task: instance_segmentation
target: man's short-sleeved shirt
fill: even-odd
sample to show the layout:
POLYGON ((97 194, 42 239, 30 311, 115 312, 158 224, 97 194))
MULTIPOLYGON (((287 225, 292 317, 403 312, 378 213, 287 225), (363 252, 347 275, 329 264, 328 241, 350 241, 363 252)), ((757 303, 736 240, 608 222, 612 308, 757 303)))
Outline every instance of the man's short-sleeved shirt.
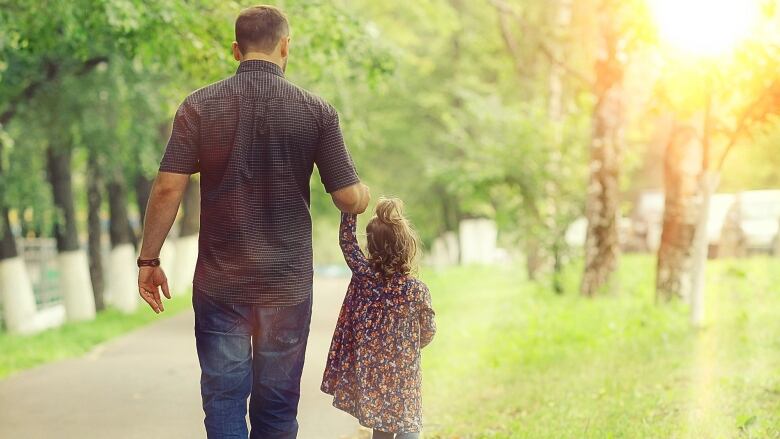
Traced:
POLYGON ((344 143, 336 111, 326 102, 287 81, 280 66, 269 62, 251 59, 241 63, 235 75, 199 90, 187 97, 176 113, 172 133, 160 165, 159 171, 189 174, 200 172, 201 196, 201 217, 198 260, 194 280, 194 289, 225 302, 255 304, 265 306, 291 306, 301 302, 311 295, 313 272, 309 182, 315 163, 328 193, 359 182, 358 176, 344 143))

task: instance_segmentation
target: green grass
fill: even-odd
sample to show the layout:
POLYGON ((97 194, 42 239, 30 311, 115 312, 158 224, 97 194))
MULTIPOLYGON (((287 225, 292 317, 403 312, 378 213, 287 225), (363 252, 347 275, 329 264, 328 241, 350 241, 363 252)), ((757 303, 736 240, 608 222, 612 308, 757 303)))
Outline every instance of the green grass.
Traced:
POLYGON ((432 290, 439 331, 432 345, 423 352, 426 438, 780 438, 780 260, 764 259, 713 262, 708 266, 707 325, 698 331, 688 325, 687 307, 680 303, 656 306, 653 293, 654 261, 651 257, 625 256, 618 276, 620 293, 591 300, 576 295, 579 268, 573 267, 565 276, 566 294, 558 296, 544 286, 527 281, 521 269, 461 268, 422 276, 432 290))
POLYGON ((164 302, 165 312, 157 315, 145 304, 132 314, 123 314, 114 309, 108 309, 98 314, 96 319, 88 322, 68 323, 60 327, 29 336, 11 335, 0 331, 0 380, 16 372, 60 359, 75 357, 86 353, 98 344, 158 319, 173 315, 191 306, 191 294, 182 294, 164 302))

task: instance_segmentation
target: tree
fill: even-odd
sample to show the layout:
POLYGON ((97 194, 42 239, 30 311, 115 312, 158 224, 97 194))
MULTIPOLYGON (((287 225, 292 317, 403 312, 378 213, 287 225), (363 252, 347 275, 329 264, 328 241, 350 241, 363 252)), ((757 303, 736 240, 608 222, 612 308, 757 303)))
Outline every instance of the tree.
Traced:
POLYGON ((610 279, 617 267, 619 250, 618 224, 619 218, 619 180, 624 139, 624 97, 623 80, 625 68, 621 48, 623 36, 615 20, 616 8, 610 1, 598 7, 597 18, 600 30, 598 37, 598 47, 594 67, 595 78, 593 89, 596 103, 593 112, 590 169, 585 214, 588 224, 585 246, 585 267, 581 287, 582 294, 592 296, 604 288, 609 288, 610 279))
POLYGON ((578 176, 584 178, 578 170, 583 157, 581 145, 585 139, 582 118, 569 109, 588 110, 577 105, 573 98, 589 81, 574 68, 563 61, 563 55, 570 47, 570 28, 572 17, 572 4, 567 0, 546 4, 539 12, 527 7, 523 8, 524 13, 512 8, 510 4, 498 1, 492 2, 498 13, 500 31, 507 51, 513 59, 519 86, 534 84, 531 93, 542 95, 544 107, 537 110, 542 119, 533 121, 536 127, 543 127, 541 136, 536 135, 534 146, 536 162, 542 163, 537 172, 508 173, 508 183, 522 193, 524 209, 517 213, 525 235, 526 265, 529 277, 533 279, 542 267, 552 265, 552 289, 559 293, 563 292, 560 275, 567 250, 565 235, 568 227, 581 212, 582 198, 577 180, 578 176), (542 59, 547 71, 537 73, 539 81, 529 81, 529 76, 534 75, 527 66, 538 64, 542 59), (523 31, 534 36, 520 40, 515 35, 523 31))
POLYGON ((0 298, 2 305, 4 325, 11 332, 29 332, 33 330, 32 324, 36 310, 36 305, 32 287, 24 261, 19 255, 10 221, 9 209, 7 205, 7 172, 4 168, 5 140, 2 132, 0 132, 0 215, 0 276, 0 298))
POLYGON ((87 227, 88 233, 88 252, 90 276, 94 296, 96 311, 102 311, 105 307, 104 295, 105 287, 105 275, 102 258, 102 238, 101 209, 103 202, 103 187, 102 172, 97 151, 93 149, 89 153, 87 169, 87 179, 88 223, 87 227))
POLYGON ((699 184, 696 177, 700 171, 701 161, 701 149, 700 138, 695 128, 688 124, 673 123, 665 151, 664 166, 665 201, 662 233, 656 275, 656 282, 659 299, 668 300, 675 296, 688 298, 690 294, 690 283, 686 276, 690 272, 692 261, 692 246, 695 234, 698 212, 698 194, 699 184))
MULTIPOLYGON (((692 240, 683 240, 673 245, 674 253, 691 254, 691 262, 687 268, 674 274, 671 283, 657 283, 658 298, 665 299, 682 296, 687 289, 690 293, 692 323, 697 326, 704 322, 704 279, 707 250, 707 226, 710 198, 717 188, 727 159, 734 148, 748 140, 756 129, 765 125, 769 118, 780 111, 779 47, 766 43, 768 36, 759 32, 754 37, 728 54, 717 59, 707 58, 681 59, 672 57, 669 69, 662 78, 661 93, 665 105, 681 120, 689 120, 694 127, 701 161, 698 167, 677 167, 676 172, 684 173, 687 180, 697 180, 694 236, 692 240)), ((658 255, 658 267, 666 267, 675 264, 667 251, 658 255)), ((682 203, 677 192, 669 192, 667 206, 682 203)), ((673 234, 672 230, 665 230, 663 234, 673 234)))

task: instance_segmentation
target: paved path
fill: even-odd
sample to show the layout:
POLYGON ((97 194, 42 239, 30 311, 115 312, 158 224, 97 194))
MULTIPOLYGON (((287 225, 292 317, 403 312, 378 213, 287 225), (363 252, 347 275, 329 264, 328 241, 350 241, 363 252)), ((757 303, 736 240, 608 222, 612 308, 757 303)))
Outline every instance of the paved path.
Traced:
MULTIPOLYGON (((0 439, 72 438, 85 439, 110 439, 204 438, 199 390, 199 372, 194 344, 193 315, 191 309, 138 330, 100 346, 84 357, 57 362, 20 373, 0 382, 0 439)), ((302 396, 299 413, 300 439, 335 439, 353 436, 357 431, 357 422, 348 415, 333 408, 328 397, 318 390, 328 347, 346 285, 347 279, 318 279, 315 283, 314 311, 302 384, 302 396)))

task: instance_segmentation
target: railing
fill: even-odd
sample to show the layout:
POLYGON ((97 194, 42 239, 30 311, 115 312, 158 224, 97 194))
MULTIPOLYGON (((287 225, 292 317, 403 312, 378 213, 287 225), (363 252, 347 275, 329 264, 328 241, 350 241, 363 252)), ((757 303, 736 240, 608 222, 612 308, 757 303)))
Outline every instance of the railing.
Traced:
POLYGON ((57 265, 57 255, 56 240, 52 238, 26 238, 20 240, 19 244, 22 256, 25 261, 32 285, 37 305, 39 309, 58 304, 63 300, 59 288, 59 269, 57 265))

